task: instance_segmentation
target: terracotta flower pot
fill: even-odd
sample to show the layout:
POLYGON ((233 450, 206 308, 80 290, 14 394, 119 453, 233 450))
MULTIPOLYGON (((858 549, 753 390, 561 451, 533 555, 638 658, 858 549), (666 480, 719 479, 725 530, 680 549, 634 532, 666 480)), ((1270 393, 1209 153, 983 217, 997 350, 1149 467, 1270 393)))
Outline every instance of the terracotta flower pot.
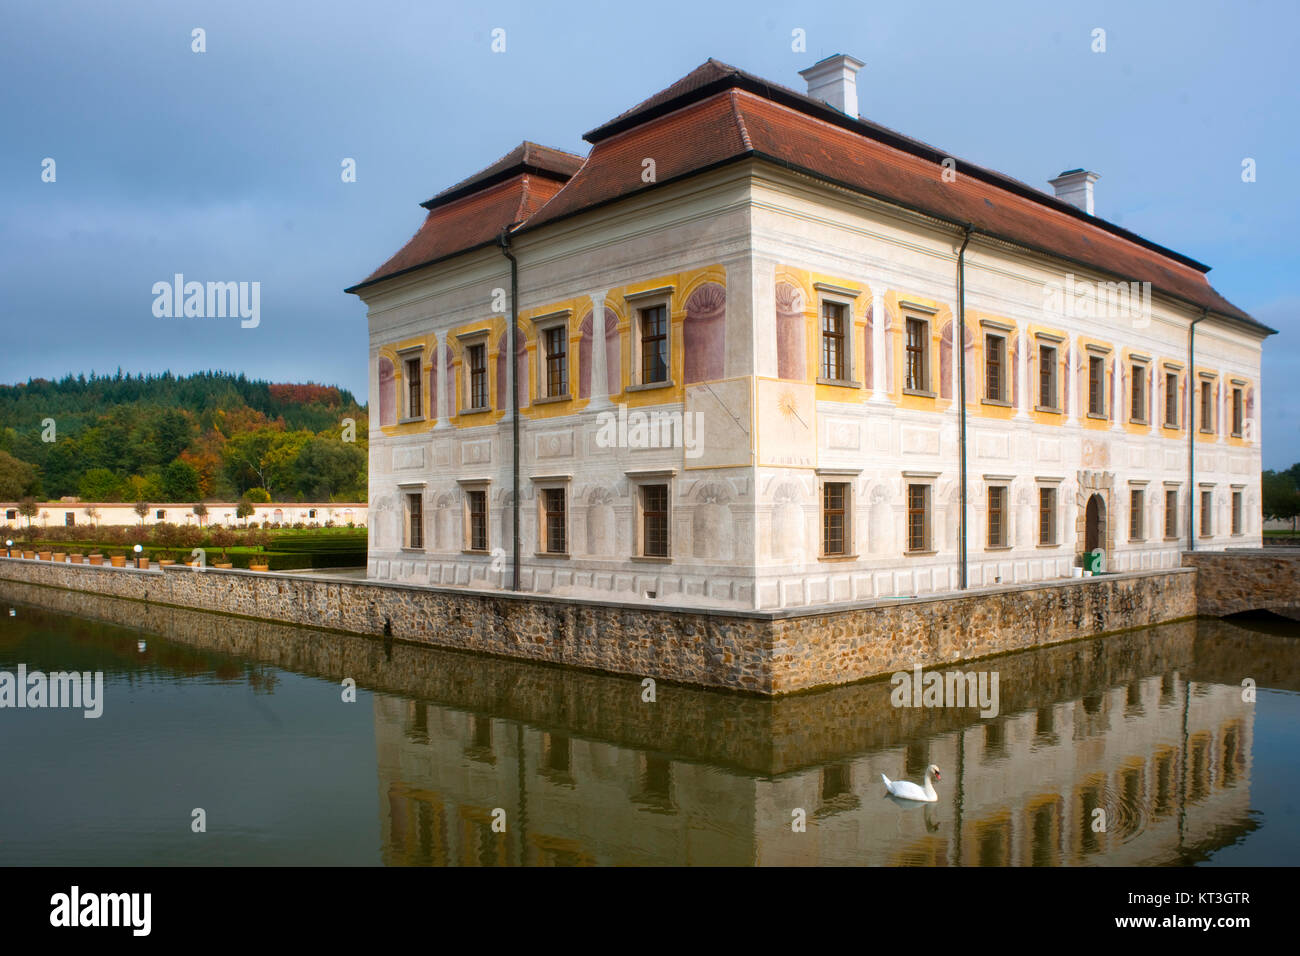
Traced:
POLYGON ((269 571, 269 564, 249 564, 249 571, 255 571, 264 572, 269 571))
POLYGON ((85 556, 81 554, 70 554, 68 557, 70 563, 75 564, 82 564, 85 560, 85 556))
POLYGON ((148 569, 150 566, 150 558, 142 556, 139 560, 138 565, 139 569, 148 569))
POLYGON ((233 569, 233 562, 214 562, 211 566, 218 569, 233 569))
POLYGON ((110 557, 110 563, 112 567, 120 568, 125 567, 126 559, 125 555, 114 555, 110 557))
POLYGON ((25 550, 22 553, 22 557, 25 559, 35 559, 36 555, 35 551, 25 550))
POLYGON ((43 561, 48 561, 52 560, 52 552, 48 551, 40 551, 39 554, 39 559, 43 561))
POLYGON ((57 563, 66 563, 67 555, 65 552, 52 552, 52 560, 57 563))
POLYGON ((97 566, 102 565, 104 558, 103 554, 94 554, 88 555, 87 560, 89 564, 97 566))
POLYGON ((158 566, 162 568, 175 565, 177 563, 173 560, 163 559, 158 561, 158 566))

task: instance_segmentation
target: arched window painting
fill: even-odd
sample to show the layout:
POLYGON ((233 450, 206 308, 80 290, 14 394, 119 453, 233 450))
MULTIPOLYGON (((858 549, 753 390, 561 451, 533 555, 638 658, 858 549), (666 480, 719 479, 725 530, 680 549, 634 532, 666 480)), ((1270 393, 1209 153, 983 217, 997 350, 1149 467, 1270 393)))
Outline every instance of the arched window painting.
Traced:
POLYGON ((803 292, 794 284, 784 281, 776 283, 775 292, 778 375, 780 379, 803 381, 806 377, 806 358, 804 302, 803 292))
MULTIPOLYGON (((621 390, 621 350, 617 314, 607 306, 604 310, 607 381, 610 395, 618 394, 621 390)), ((579 326, 580 337, 578 354, 579 366, 579 398, 587 398, 591 397, 592 381, 592 363, 593 331, 592 314, 589 310, 584 316, 579 326)))
POLYGON ((683 338, 684 360, 684 380, 687 384, 722 379, 725 374, 725 332, 726 294, 723 286, 716 283, 707 283, 694 290, 687 302, 683 338))
MULTIPOLYGON (((496 379, 496 408, 503 410, 513 408, 510 389, 511 385, 506 364, 506 357, 508 352, 509 332, 502 334, 497 344, 496 379)), ((518 378, 518 386, 519 406, 523 408, 529 406, 529 373, 527 355, 527 339, 521 328, 516 339, 516 374, 518 378)))
POLYGON ((393 363, 387 358, 380 356, 378 364, 378 379, 380 426, 394 425, 396 421, 395 412, 396 398, 393 363))

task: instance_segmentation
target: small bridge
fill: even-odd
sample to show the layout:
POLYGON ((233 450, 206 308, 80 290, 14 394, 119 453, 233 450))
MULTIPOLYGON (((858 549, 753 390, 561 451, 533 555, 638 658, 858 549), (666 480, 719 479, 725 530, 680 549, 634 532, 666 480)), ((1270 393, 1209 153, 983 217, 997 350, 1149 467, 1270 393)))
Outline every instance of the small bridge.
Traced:
POLYGON ((1198 614, 1221 617, 1248 611, 1270 611, 1300 621, 1300 548, 1271 548, 1267 549, 1183 552, 1182 566, 1197 568, 1196 594, 1198 614))

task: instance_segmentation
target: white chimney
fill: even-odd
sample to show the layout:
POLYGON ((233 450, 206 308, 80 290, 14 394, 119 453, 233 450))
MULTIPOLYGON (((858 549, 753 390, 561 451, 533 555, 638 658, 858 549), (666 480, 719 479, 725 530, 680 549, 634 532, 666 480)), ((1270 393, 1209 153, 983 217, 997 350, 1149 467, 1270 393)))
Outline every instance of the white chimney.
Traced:
POLYGON ((1054 187, 1056 198, 1075 206, 1090 215, 1094 215, 1094 194, 1093 185, 1099 178, 1099 174, 1081 169, 1063 171, 1057 178, 1048 181, 1054 187))
POLYGON ((848 55, 838 54, 826 58, 799 73, 806 80, 808 95, 824 102, 854 118, 859 118, 859 111, 856 84, 856 74, 866 64, 848 55))

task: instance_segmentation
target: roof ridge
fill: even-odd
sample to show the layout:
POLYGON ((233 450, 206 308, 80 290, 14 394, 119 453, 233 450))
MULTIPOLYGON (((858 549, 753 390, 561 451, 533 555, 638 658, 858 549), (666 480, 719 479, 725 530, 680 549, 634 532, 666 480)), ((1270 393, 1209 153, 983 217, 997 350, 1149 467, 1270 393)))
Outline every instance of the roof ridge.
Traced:
POLYGON ((733 116, 739 129, 743 144, 747 150, 753 150, 753 145, 744 118, 740 110, 738 102, 738 95, 739 91, 733 88, 729 91, 729 97, 733 116))

